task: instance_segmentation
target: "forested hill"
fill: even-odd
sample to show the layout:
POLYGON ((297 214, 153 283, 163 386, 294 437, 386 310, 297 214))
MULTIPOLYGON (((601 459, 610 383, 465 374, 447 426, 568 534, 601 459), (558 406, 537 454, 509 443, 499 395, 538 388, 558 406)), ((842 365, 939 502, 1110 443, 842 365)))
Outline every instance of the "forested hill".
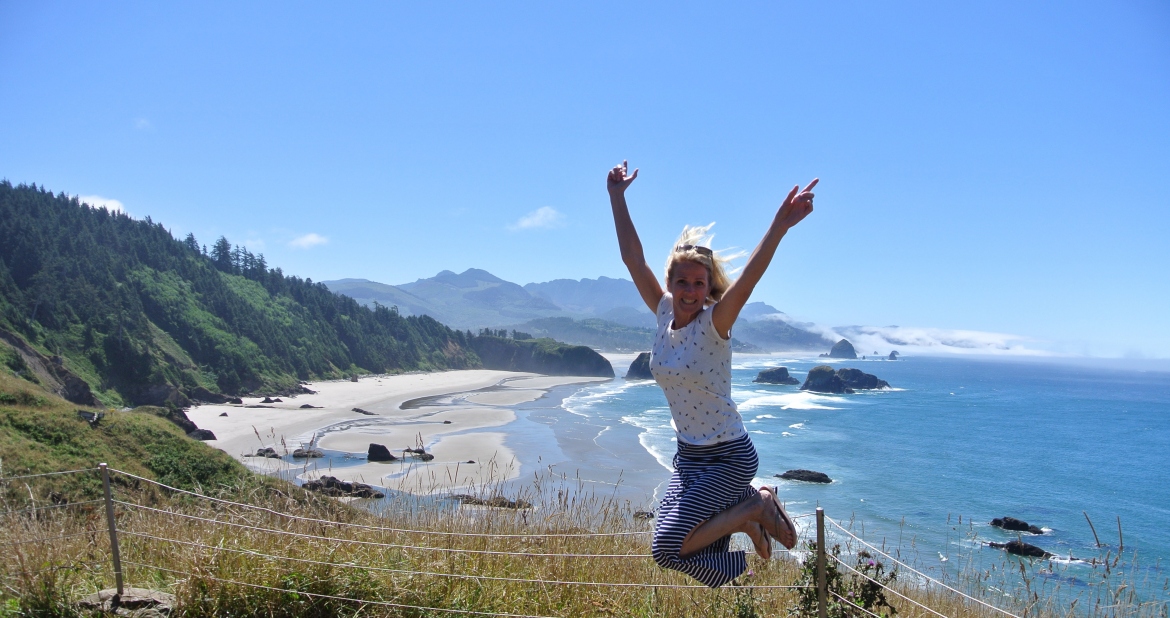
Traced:
POLYGON ((333 294, 324 286, 267 267, 263 255, 255 255, 221 237, 209 251, 192 236, 177 241, 161 224, 86 206, 65 195, 2 180, 0 196, 0 361, 32 381, 53 381, 58 387, 80 376, 104 404, 184 402, 185 397, 207 392, 229 394, 294 389, 301 379, 339 377, 351 373, 474 367, 481 364, 462 332, 452 330, 429 317, 405 317, 386 307, 365 308, 350 298, 333 294))

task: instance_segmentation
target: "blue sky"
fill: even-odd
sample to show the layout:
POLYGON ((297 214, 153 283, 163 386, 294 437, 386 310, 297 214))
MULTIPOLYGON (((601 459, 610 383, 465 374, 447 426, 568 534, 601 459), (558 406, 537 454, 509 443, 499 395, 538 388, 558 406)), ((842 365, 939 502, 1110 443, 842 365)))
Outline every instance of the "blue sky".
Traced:
POLYGON ((571 6, 565 3, 378 3, 323 6, 309 3, 0 3, 0 177, 77 195, 102 197, 210 245, 220 234, 267 256, 269 263, 314 280, 359 277, 395 284, 476 266, 516 282, 623 275, 604 188, 605 170, 625 157, 642 170, 628 197, 651 263, 661 262, 683 224, 717 221, 716 247, 753 248, 788 188, 818 175, 817 210, 787 237, 755 296, 799 318, 827 325, 876 325, 999 333, 1026 348, 1078 355, 1170 357, 1170 180, 1170 4, 1151 2, 982 3, 968 7, 925 3, 687 3, 571 6))

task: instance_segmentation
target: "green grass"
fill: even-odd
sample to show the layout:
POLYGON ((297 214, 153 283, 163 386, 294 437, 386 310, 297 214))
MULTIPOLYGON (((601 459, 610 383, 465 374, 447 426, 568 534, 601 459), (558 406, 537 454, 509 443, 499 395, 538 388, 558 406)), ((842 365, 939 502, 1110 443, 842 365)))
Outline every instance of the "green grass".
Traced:
MULTIPOLYGON (((246 469, 227 454, 188 437, 174 424, 150 412, 104 410, 80 408, 15 377, 0 375, 0 476, 11 476, 96 467, 99 462, 174 486, 207 489, 239 485, 239 478, 250 475, 246 469), (105 416, 94 426, 79 417, 78 409, 103 412, 105 416)), ((70 500, 92 499, 99 496, 100 484, 95 475, 79 475, 60 479, 30 481, 27 489, 43 499, 50 491, 70 500)), ((5 492, 26 492, 26 488, 7 486, 5 492)))

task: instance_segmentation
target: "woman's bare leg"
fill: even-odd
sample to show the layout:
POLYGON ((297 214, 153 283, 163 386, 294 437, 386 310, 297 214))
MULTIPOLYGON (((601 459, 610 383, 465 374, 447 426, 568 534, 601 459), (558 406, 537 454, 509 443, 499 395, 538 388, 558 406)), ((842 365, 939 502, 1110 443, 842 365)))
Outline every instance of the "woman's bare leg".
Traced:
POLYGON ((680 552, 680 557, 685 558, 701 550, 723 537, 736 532, 743 532, 751 535, 757 531, 756 525, 779 540, 787 547, 795 545, 795 532, 785 525, 778 511, 778 504, 773 498, 771 488, 763 487, 758 493, 723 511, 695 527, 684 540, 680 552))

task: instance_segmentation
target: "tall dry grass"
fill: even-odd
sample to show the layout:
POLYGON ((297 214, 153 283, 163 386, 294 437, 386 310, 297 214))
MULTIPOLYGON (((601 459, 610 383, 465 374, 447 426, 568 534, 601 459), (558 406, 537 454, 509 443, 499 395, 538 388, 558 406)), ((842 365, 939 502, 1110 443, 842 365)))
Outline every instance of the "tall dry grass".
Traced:
MULTIPOLYGON (((533 503, 531 510, 459 506, 432 496, 442 485, 439 480, 409 475, 377 514, 268 479, 242 479, 238 486, 215 494, 235 505, 164 489, 144 480, 116 474, 117 521, 126 585, 172 592, 177 598, 176 616, 451 616, 450 610, 537 616, 781 616, 800 612, 797 590, 767 587, 793 585, 801 578, 801 555, 779 553, 768 563, 749 556, 749 571, 733 585, 716 590, 700 587, 684 575, 658 568, 648 556, 651 522, 635 518, 633 505, 594 493, 573 479, 545 477, 523 484, 493 482, 471 490, 484 499, 499 494, 533 503)), ((8 556, 0 562, 3 608, 20 616, 82 616, 73 601, 85 594, 114 585, 103 503, 52 504, 50 479, 27 484, 27 500, 7 487, 0 541, 8 556)), ((1002 615, 902 572, 892 588, 931 609, 927 610, 889 593, 890 604, 904 617, 937 616, 984 618, 1002 615)), ((1007 608, 1031 616, 1165 616, 1165 612, 1126 599, 1124 588, 1115 607, 1058 607, 1035 602, 1007 608)), ((810 520, 802 520, 805 534, 816 534, 810 520)), ((847 607, 845 615, 864 615, 847 607)))

